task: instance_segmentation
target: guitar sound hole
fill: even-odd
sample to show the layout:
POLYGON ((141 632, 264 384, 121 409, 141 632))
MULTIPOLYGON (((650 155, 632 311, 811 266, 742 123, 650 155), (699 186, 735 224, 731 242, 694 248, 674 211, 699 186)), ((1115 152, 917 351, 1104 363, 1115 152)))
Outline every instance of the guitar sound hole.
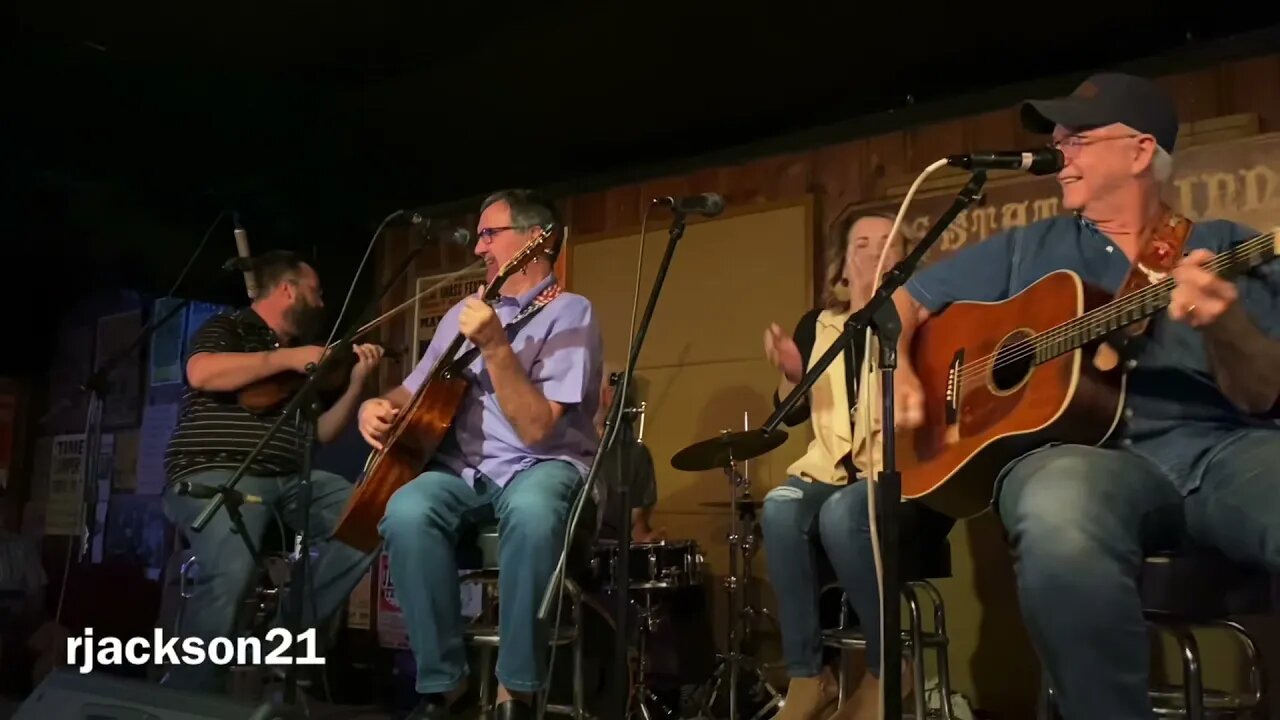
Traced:
POLYGON ((1034 353, 1029 345, 1022 343, 1031 333, 1020 331, 1009 336, 1003 341, 997 351, 991 377, 993 385, 998 392, 1008 392, 1023 382, 1032 369, 1034 358, 1034 353))

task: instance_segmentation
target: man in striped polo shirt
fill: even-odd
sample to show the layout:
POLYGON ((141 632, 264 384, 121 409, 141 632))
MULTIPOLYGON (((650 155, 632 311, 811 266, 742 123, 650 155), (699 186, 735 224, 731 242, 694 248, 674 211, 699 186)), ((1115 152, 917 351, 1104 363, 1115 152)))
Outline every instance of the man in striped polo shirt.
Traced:
MULTIPOLYGON (((225 511, 219 511, 200 533, 187 531, 209 502, 177 493, 178 482, 215 486, 226 483, 278 419, 281 408, 257 415, 237 403, 237 391, 254 382, 287 371, 304 372, 308 364, 321 362, 323 346, 309 344, 321 329, 323 302, 318 274, 296 254, 280 251, 261 255, 254 263, 258 296, 249 308, 209 319, 193 337, 186 365, 188 389, 164 459, 168 483, 163 495, 166 516, 184 532, 198 559, 199 579, 185 611, 181 636, 208 640, 232 634, 240 601, 255 578, 253 560, 225 511)), ((291 521, 298 516, 298 485, 304 439, 295 417, 287 419, 251 464, 237 487, 243 493, 262 497, 263 503, 244 505, 241 510, 248 533, 258 548, 272 514, 291 521)), ((304 627, 312 626, 342 606, 373 558, 336 541, 322 545, 320 555, 310 568, 304 627)), ((381 347, 360 344, 346 391, 316 420, 316 440, 327 443, 337 438, 352 419, 368 377, 383 356, 381 347)), ((328 538, 353 489, 350 481, 319 469, 311 472, 310 537, 328 538)), ((222 687, 222 668, 209 664, 173 667, 163 683, 183 689, 214 691, 222 687)))

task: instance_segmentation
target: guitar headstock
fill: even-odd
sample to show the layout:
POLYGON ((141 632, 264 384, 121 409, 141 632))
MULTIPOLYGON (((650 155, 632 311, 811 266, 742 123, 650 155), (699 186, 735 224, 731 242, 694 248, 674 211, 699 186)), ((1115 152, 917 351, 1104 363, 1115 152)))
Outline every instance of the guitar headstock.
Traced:
POLYGON ((551 241, 555 227, 555 223, 548 223, 528 243, 509 260, 505 263, 493 280, 485 289, 484 300, 489 302, 497 298, 502 287, 506 280, 526 266, 540 255, 548 255, 552 252, 551 241))

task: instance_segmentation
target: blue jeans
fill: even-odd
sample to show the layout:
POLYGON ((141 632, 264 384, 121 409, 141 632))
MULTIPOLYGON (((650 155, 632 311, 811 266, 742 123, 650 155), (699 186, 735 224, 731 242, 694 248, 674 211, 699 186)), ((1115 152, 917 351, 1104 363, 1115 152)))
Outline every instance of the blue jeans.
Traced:
POLYGON ((542 689, 547 645, 547 629, 535 616, 563 547, 569 512, 583 478, 573 465, 559 461, 543 461, 517 474, 502 488, 483 476, 472 484, 448 472, 433 468, 408 483, 391 496, 380 529, 389 557, 390 573, 404 616, 417 668, 416 690, 422 694, 445 693, 456 688, 469 672, 462 634, 462 616, 456 548, 460 534, 470 524, 492 522, 496 515, 499 531, 499 631, 501 638, 496 674, 503 687, 516 692, 532 692, 542 689))
MULTIPOLYGON (((847 594, 866 643, 866 668, 873 676, 880 677, 880 598, 872 543, 866 480, 857 480, 846 487, 807 482, 791 476, 786 483, 769 492, 765 497, 763 519, 768 570, 778 600, 784 659, 791 677, 814 677, 821 671, 821 645, 818 601, 819 581, 812 542, 815 520, 821 542, 840 586, 847 594)), ((954 521, 914 501, 899 506, 900 572, 904 580, 919 576, 928 556, 939 551, 954 521)))
POLYGON ((998 499, 998 511, 1013 544, 1022 616, 1055 690, 1061 715, 1066 719, 1150 720, 1154 717, 1147 693, 1149 649, 1137 582, 1145 554, 1189 544, 1214 547, 1235 560, 1261 564, 1274 573, 1280 569, 1280 431, 1259 429, 1245 431, 1223 446, 1206 467, 1201 488, 1185 497, 1149 460, 1127 450, 1065 445, 1047 448, 1021 458, 1006 469, 998 499))
MULTIPOLYGON (((768 573, 777 598, 784 659, 789 676, 795 678, 819 676, 822 665, 821 630, 819 616, 819 578, 815 539, 819 538, 842 587, 851 589, 866 583, 866 568, 856 553, 851 553, 855 528, 853 516, 846 513, 838 499, 851 493, 865 492, 865 486, 860 482, 848 487, 808 481, 793 476, 765 496, 761 520, 768 573)), ((870 569, 871 594, 876 595, 876 577, 873 564, 870 569)))
MULTIPOLYGON (((234 532, 227 510, 221 508, 199 534, 188 529, 209 502, 177 494, 175 486, 167 487, 162 498, 166 517, 183 531, 197 559, 198 573, 192 595, 184 608, 182 637, 198 637, 207 643, 215 637, 228 637, 233 633, 241 602, 257 577, 252 558, 242 538, 234 532)), ((340 542, 326 541, 337 522, 353 489, 350 482, 338 475, 316 469, 311 476, 312 500, 307 528, 313 550, 319 550, 318 557, 309 564, 302 625, 310 628, 342 608, 374 558, 340 542)), ((278 477, 244 476, 237 486, 242 493, 262 497, 262 504, 242 504, 241 511, 247 532, 259 550, 269 521, 278 512, 285 524, 293 523, 298 511, 298 476, 278 477)), ((225 667, 208 662, 198 666, 179 665, 171 668, 163 684, 180 689, 211 692, 221 689, 225 667)), ((214 470, 192 475, 184 479, 196 484, 221 485, 231 478, 232 471, 214 470)), ((283 613, 293 611, 282 604, 276 621, 282 624, 283 613)))

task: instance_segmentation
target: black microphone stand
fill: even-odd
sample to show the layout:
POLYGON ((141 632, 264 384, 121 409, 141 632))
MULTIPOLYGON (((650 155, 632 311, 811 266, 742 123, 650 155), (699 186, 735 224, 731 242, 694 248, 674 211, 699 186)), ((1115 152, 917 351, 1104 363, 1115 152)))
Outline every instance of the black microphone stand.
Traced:
MULTIPOLYGON (((612 449, 619 434, 626 394, 666 276, 671 264, 675 248, 685 231, 686 217, 682 211, 673 206, 673 218, 666 250, 661 262, 625 368, 620 375, 605 423, 604 433, 586 481, 570 514, 565 547, 571 545, 585 499, 592 493, 603 455, 612 449)), ((621 629, 630 617, 629 579, 629 551, 631 542, 630 493, 624 478, 621 453, 617 453, 614 483, 617 494, 617 514, 618 532, 617 553, 613 570, 615 601, 615 617, 621 629)), ((615 645, 613 663, 614 687, 626 689, 629 685, 628 644, 619 640, 615 645)), ((564 573, 566 553, 562 553, 560 562, 547 587, 538 616, 544 622, 550 613, 553 597, 564 573)), ((631 695, 620 691, 615 717, 626 720, 631 695)))
MULTIPOLYGON (((880 540, 883 590, 881 600, 882 642, 884 661, 880 671, 884 698, 884 719, 901 720, 901 662, 899 528, 898 512, 901 501, 901 480, 896 465, 894 419, 894 371, 897 366, 897 347, 901 330, 901 319, 892 300, 893 293, 905 284, 924 256, 958 214, 978 199, 986 179, 985 170, 974 171, 953 203, 940 217, 911 252, 888 271, 869 302, 851 315, 839 337, 811 367, 802 380, 779 406, 763 427, 764 434, 773 434, 788 413, 808 391, 830 364, 849 347, 856 353, 858 338, 870 328, 879 342, 879 364, 882 382, 882 442, 883 464, 877 480, 877 520, 880 540)), ((857 397, 850 399, 851 416, 857 403, 857 397)))
POLYGON ((178 483, 178 495, 190 495, 190 490, 196 487, 204 487, 216 492, 223 500, 234 533, 239 535, 248 549, 254 566, 263 577, 267 574, 267 570, 254 540, 250 535, 240 509, 246 503, 246 495, 236 490, 222 486, 203 486, 178 483))
MULTIPOLYGON (((311 474, 312 454, 321 401, 315 387, 318 378, 323 377, 340 352, 327 352, 319 364, 311 363, 306 368, 307 379, 280 412, 279 416, 227 482, 218 487, 220 491, 189 527, 193 532, 202 532, 219 509, 226 504, 234 524, 236 512, 228 505, 227 498, 239 495, 234 489, 266 445, 279 431, 286 419, 296 415, 303 446, 298 475, 298 558, 290 572, 291 612, 284 613, 286 628, 295 639, 299 636, 305 611, 305 591, 310 562, 310 507, 312 499, 311 474)), ((286 670, 283 703, 268 701, 252 716, 253 720, 279 720, 305 717, 305 711, 297 706, 297 661, 290 660, 286 670)), ((406 258, 401 268, 383 287, 362 315, 366 316, 376 309, 391 289, 395 287, 429 240, 430 235, 424 231, 422 241, 406 258)), ((333 348, 350 346, 362 323, 355 322, 333 348)), ((240 532, 251 554, 256 555, 255 545, 245 532, 240 532)))

